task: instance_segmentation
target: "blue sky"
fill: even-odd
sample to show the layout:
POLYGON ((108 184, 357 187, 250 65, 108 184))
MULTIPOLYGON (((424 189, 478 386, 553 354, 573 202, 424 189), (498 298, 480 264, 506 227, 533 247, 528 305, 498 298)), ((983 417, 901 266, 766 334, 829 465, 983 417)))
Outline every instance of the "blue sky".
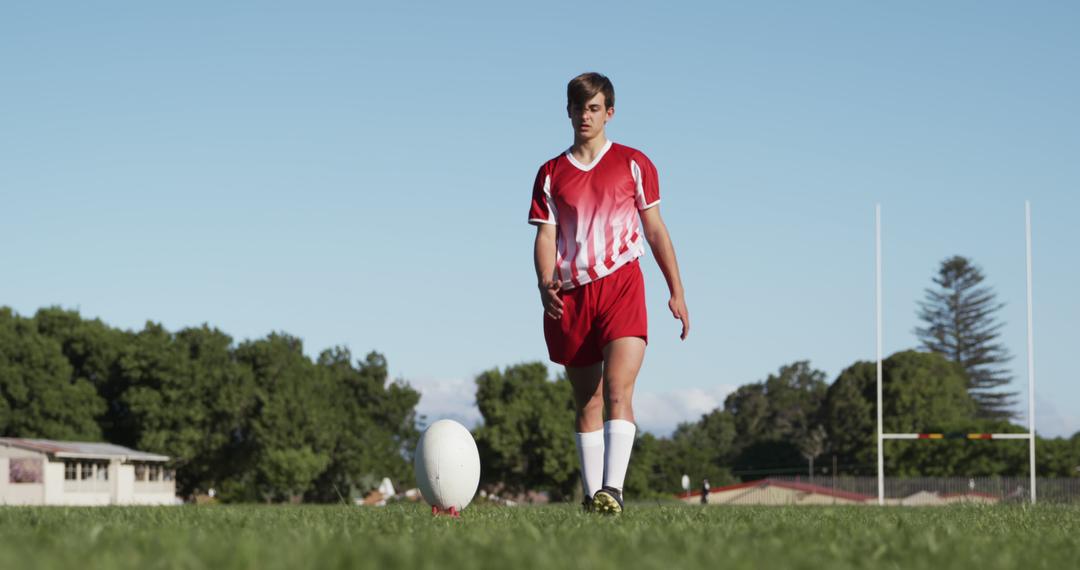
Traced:
POLYGON ((1048 436, 1080 431, 1080 394, 1072 361, 1080 319, 1077 214, 1080 209, 1080 84, 1077 4, 1065 2, 910 2, 886 6, 860 2, 659 4, 639 2, 512 5, 508 3, 9 3, 0 8, 0 302, 26 315, 54 303, 129 329, 151 319, 174 329, 208 322, 243 340, 281 329, 303 338, 309 354, 334 345, 386 354, 393 374, 421 389, 423 413, 475 421, 472 379, 486 368, 546 358, 526 214, 535 169, 572 140, 564 109, 565 82, 581 71, 598 70, 613 78, 618 97, 610 138, 645 151, 660 169, 664 214, 682 266, 694 329, 684 343, 666 309, 666 287, 650 255, 645 266, 652 339, 635 398, 641 426, 660 435, 722 403, 725 393, 795 360, 808 359, 833 379, 847 364, 874 357, 873 210, 883 204, 886 352, 914 347, 915 306, 941 259, 962 253, 981 266, 1006 307, 1001 313, 1023 411, 1026 407, 1023 202, 1031 199, 1034 219, 1035 312, 1038 430, 1048 436))

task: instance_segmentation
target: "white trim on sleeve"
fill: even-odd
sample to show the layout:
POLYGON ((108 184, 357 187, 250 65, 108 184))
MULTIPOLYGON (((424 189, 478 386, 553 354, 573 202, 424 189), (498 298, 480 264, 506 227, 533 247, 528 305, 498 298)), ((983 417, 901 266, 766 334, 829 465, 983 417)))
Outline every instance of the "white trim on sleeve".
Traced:
POLYGON ((542 218, 530 218, 528 223, 533 224, 539 223, 551 225, 557 225, 558 219, 557 211, 553 204, 553 199, 550 192, 551 180, 550 173, 545 178, 543 190, 544 196, 544 201, 548 211, 548 216, 546 219, 542 218))
POLYGON ((644 209, 645 199, 643 184, 643 176, 640 167, 635 161, 631 159, 630 164, 631 175, 635 183, 635 204, 639 209, 644 209))

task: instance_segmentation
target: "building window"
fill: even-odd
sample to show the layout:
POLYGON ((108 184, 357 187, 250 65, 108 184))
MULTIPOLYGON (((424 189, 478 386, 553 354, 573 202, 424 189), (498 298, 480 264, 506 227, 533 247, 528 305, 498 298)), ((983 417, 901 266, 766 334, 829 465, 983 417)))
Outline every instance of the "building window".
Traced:
POLYGON ((135 481, 147 481, 147 464, 137 463, 134 468, 135 476, 135 481))
POLYGON ((150 467, 150 481, 160 481, 162 473, 161 474, 162 468, 160 465, 154 465, 150 467))
POLYGON ((109 471, 107 463, 99 463, 95 465, 97 470, 96 479, 99 481, 108 481, 108 473, 109 471))
POLYGON ((80 462, 80 480, 88 480, 92 478, 94 464, 89 462, 80 462))
POLYGON ((78 464, 73 461, 65 461, 65 480, 74 481, 78 479, 77 472, 78 464))
POLYGON ((165 469, 163 473, 163 481, 171 481, 175 480, 175 469, 165 469))
POLYGON ((43 480, 43 464, 41 458, 11 458, 9 464, 9 483, 41 483, 43 480))

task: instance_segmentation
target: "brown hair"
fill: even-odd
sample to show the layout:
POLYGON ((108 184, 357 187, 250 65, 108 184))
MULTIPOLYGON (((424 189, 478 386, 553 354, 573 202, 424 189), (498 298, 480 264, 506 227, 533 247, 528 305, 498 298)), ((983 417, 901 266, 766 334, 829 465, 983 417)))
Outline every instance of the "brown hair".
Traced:
POLYGON ((574 105, 583 106, 598 93, 603 92, 605 100, 605 108, 613 108, 615 103, 614 89, 610 80, 604 75, 594 72, 586 72, 572 79, 567 86, 567 107, 568 111, 574 105))

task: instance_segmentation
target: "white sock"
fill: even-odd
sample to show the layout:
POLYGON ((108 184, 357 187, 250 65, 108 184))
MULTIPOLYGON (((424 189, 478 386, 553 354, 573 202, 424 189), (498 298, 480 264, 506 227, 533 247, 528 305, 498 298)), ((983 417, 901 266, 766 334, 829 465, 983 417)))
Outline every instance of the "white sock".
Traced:
POLYGON ((603 483, 605 455, 605 441, 603 429, 591 432, 577 432, 575 436, 581 467, 581 478, 585 495, 589 500, 600 489, 603 483))
POLYGON ((604 423, 605 455, 603 485, 615 488, 622 492, 625 477, 636 433, 636 426, 630 421, 615 419, 604 423))

